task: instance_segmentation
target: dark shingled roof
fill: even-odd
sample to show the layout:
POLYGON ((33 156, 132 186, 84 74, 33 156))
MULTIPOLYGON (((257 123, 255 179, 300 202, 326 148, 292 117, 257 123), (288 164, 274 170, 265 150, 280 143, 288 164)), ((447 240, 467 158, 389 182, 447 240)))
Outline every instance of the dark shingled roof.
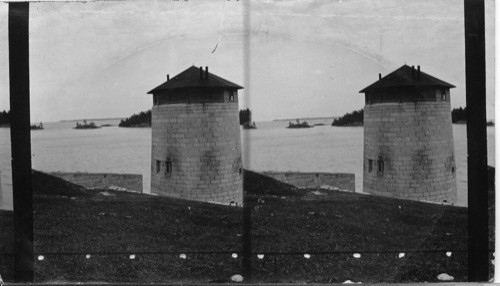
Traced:
POLYGON ((397 87, 438 87, 452 88, 456 87, 452 85, 436 78, 420 71, 420 76, 417 78, 418 70, 404 64, 403 66, 391 73, 369 86, 360 91, 360 93, 365 93, 374 91, 379 89, 397 87))
MULTIPOLYGON (((216 88, 224 87, 234 89, 240 89, 244 88, 240 86, 208 72, 208 80, 204 79, 200 79, 200 68, 196 67, 193 65, 184 71, 173 77, 172 77, 167 81, 152 90, 147 93, 152 94, 166 90, 182 88, 193 87, 218 87, 216 88)), ((205 76, 205 70, 203 70, 203 76, 205 76)))

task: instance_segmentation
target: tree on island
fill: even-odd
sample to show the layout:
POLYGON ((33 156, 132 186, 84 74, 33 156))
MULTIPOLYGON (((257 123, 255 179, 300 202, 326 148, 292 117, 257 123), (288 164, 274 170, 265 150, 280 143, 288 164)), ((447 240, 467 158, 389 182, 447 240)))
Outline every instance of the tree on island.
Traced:
POLYGON ((144 112, 140 112, 139 114, 134 114, 130 117, 120 121, 119 126, 120 127, 150 127, 151 125, 151 110, 148 110, 144 112))
POLYGON ((461 108, 456 108, 452 110, 452 123, 466 123, 467 118, 467 114, 466 107, 465 108, 459 107, 461 108))
POLYGON ((5 111, 0 112, 0 126, 10 126, 10 111, 5 111))
POLYGON ((332 126, 362 126, 363 124, 363 113, 364 115, 363 109, 360 109, 344 115, 338 118, 333 120, 332 126))
POLYGON ((239 111, 239 119, 240 125, 249 124, 251 121, 251 113, 250 109, 247 108, 239 111))
POLYGON ((256 126, 254 121, 252 124, 251 117, 251 113, 250 109, 247 108, 239 111, 239 119, 240 125, 241 125, 246 129, 256 129, 256 126))

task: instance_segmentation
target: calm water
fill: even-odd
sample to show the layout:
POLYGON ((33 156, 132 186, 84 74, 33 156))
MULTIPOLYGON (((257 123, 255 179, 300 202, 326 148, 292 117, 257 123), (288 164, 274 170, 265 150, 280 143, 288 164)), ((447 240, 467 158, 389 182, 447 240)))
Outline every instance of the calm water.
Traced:
MULTIPOLYGON (((286 129, 288 121, 264 122, 257 122, 258 130, 242 130, 243 153, 245 167, 257 171, 273 171, 334 172, 355 173, 356 191, 362 191, 363 127, 329 127, 331 120, 309 121, 310 124, 319 123, 326 123, 327 125, 306 129, 286 129)), ((113 126, 90 130, 74 130, 75 122, 45 123, 45 130, 33 131, 31 135, 32 143, 32 165, 34 169, 45 171, 101 172, 143 174, 144 192, 149 192, 150 184, 151 128, 120 128, 113 126)), ((458 205, 466 205, 467 200, 466 157, 466 125, 453 125, 457 171, 458 205)), ((9 191, 10 177, 10 129, 0 128, 0 166, 2 173, 1 179, 3 188, 2 208, 12 209, 12 195, 9 191)), ((488 137, 488 164, 494 166, 494 128, 489 127, 487 131, 488 137)), ((119 120, 107 120, 103 121, 95 121, 97 125, 108 124, 117 125, 119 120)))

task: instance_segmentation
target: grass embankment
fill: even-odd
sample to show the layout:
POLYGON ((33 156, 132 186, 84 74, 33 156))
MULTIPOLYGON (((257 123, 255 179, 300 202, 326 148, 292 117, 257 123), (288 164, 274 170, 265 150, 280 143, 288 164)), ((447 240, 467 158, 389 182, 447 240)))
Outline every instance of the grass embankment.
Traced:
MULTIPOLYGON (((436 276, 444 272, 455 277, 455 281, 467 280, 466 232, 467 208, 444 206, 348 193, 328 191, 300 190, 266 177, 247 171, 244 184, 247 202, 252 208, 252 250, 253 254, 266 253, 264 259, 252 258, 253 280, 257 282, 342 282, 346 280, 368 282, 382 282, 437 281, 436 276), (361 253, 361 258, 354 258, 352 253, 361 253), (303 257, 303 253, 311 254, 310 260, 303 257), (451 257, 446 256, 446 251, 453 251, 451 257), (398 258, 400 252, 405 252, 404 258, 398 258)), ((242 209, 140 194, 106 191, 113 196, 101 194, 102 190, 84 190, 80 187, 38 172, 33 172, 35 252, 45 256, 44 261, 35 261, 36 281, 90 281, 129 282, 192 281, 199 282, 226 281, 231 275, 241 273, 241 255, 235 259, 230 256, 232 252, 241 253, 242 209), (180 253, 185 253, 188 259, 179 259, 180 253), (129 259, 129 254, 137 254, 134 260, 129 259), (91 254, 88 260, 84 254, 91 254)), ((0 242, 12 241, 12 232, 2 230, 12 228, 11 212, 1 212, 0 223, 1 229, 0 242)), ((0 272, 6 281, 12 280, 11 263, 1 255, 0 272)), ((2 252, 12 252, 11 246, 3 244, 0 248, 2 252)), ((490 243, 493 250, 494 233, 490 233, 490 243)), ((491 204, 490 213, 495 211, 491 204)))

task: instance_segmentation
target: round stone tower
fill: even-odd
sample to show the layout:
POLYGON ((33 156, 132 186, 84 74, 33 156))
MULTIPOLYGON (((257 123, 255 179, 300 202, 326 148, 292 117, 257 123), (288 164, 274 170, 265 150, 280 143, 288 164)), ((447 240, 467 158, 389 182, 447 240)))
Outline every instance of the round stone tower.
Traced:
POLYGON ((242 167, 238 99, 238 90, 243 88, 208 72, 208 67, 204 69, 193 66, 171 78, 167 74, 167 81, 147 93, 153 94, 152 125, 151 193, 178 198, 239 206, 243 203, 242 167))
POLYGON ((395 71, 382 78, 379 73, 379 80, 361 91, 365 96, 364 121, 364 165, 363 186, 364 192, 379 195, 413 200, 454 203, 456 199, 456 170, 454 154, 453 134, 451 117, 450 90, 454 86, 431 76, 420 71, 420 65, 417 69, 405 65, 395 71))

